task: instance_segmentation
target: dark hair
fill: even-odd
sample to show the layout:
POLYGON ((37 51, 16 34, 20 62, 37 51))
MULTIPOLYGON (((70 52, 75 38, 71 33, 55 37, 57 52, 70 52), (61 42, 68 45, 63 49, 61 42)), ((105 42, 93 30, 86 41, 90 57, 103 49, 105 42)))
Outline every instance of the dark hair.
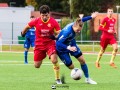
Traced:
POLYGON ((44 14, 49 13, 50 9, 48 5, 42 5, 39 9, 40 13, 44 14))
POLYGON ((29 17, 32 18, 36 18, 33 16, 29 17))

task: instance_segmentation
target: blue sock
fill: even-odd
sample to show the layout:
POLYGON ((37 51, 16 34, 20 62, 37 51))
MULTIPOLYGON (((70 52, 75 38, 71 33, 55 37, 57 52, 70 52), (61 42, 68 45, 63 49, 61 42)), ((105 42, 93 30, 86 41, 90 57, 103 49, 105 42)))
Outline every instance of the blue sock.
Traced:
POLYGON ((81 67, 83 71, 86 78, 88 78, 89 77, 88 68, 86 64, 82 65, 81 66, 81 67))
POLYGON ((27 59, 28 51, 24 51, 24 61, 27 62, 27 59))

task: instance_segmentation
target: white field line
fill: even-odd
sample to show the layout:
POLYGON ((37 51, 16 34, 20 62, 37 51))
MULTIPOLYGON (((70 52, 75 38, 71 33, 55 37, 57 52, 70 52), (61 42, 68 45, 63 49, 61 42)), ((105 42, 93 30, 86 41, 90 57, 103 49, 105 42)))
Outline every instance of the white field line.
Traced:
MULTIPOLYGON (((84 54, 88 55, 90 54, 93 55, 98 55, 99 52, 83 52, 83 56, 84 54)), ((24 51, 22 52, 8 51, 4 51, 0 52, 1 53, 24 53, 24 51)), ((105 52, 103 55, 111 55, 112 54, 112 50, 110 53, 105 52)), ((33 54, 33 52, 30 52, 28 53, 33 54)), ((120 53, 117 53, 117 55, 120 55, 120 53)))
MULTIPOLYGON (((30 60, 28 64, 24 64, 24 62, 22 61, 5 61, 7 60, 3 61, 5 60, 0 60, 0 65, 34 65, 32 61, 30 63, 30 60)), ((43 62, 42 65, 54 65, 50 62, 43 62)), ((87 61, 87 64, 94 64, 94 61, 87 61)), ((101 62, 101 64, 109 64, 109 62, 101 62)), ((63 65, 65 64, 61 62, 61 63, 58 64, 63 65)), ((77 63, 79 62, 75 62, 73 63, 77 63)), ((117 64, 118 64, 118 63, 117 62, 117 64)), ((119 62, 119 64, 120 64, 120 63, 119 62)))
MULTIPOLYGON (((32 61, 30 63, 30 60, 28 64, 24 64, 24 62, 22 61, 12 61, 0 60, 0 65, 34 65, 32 61)), ((43 63, 41 64, 43 65, 54 65, 50 62, 45 62, 43 63)), ((60 63, 60 65, 63 65, 63 63, 60 63)))

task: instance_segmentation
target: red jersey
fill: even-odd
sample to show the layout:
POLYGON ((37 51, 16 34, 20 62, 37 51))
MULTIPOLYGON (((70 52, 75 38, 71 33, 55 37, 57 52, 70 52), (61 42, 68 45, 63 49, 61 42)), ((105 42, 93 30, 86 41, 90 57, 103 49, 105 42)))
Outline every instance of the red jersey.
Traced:
POLYGON ((113 18, 105 17, 100 25, 99 30, 102 30, 102 37, 106 37, 110 38, 114 37, 114 35, 110 33, 108 33, 108 30, 113 30, 114 33, 115 31, 114 27, 115 25, 116 19, 112 17, 113 18))
POLYGON ((58 31, 59 29, 60 31, 60 27, 58 23, 54 18, 50 17, 48 21, 47 22, 43 22, 41 18, 37 18, 29 22, 28 25, 31 27, 35 27, 35 31, 36 29, 35 33, 36 37, 35 41, 35 45, 39 45, 44 47, 49 43, 50 43, 52 39, 49 38, 49 36, 54 34, 54 30, 58 31))

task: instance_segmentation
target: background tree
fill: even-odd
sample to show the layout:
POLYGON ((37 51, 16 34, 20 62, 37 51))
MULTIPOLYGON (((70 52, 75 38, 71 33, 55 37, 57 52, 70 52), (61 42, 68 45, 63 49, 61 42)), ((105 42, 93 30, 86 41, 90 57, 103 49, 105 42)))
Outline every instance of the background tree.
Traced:
POLYGON ((113 7, 115 11, 116 9, 116 5, 120 5, 120 0, 4 0, 0 0, 0 3, 8 3, 9 6, 10 4, 10 2, 14 2, 17 3, 13 5, 16 7, 23 7, 27 5, 31 5, 34 6, 35 10, 39 10, 39 7, 44 4, 46 4, 50 6, 51 10, 52 11, 59 12, 63 12, 67 14, 70 14, 71 13, 73 17, 77 17, 79 13, 84 13, 84 16, 89 15, 90 15, 91 12, 97 11, 102 12, 106 12, 107 8, 109 7, 113 7), (69 2, 71 1, 71 3, 69 2))
POLYGON ((73 17, 77 17, 78 15, 78 14, 82 13, 85 15, 83 16, 90 15, 90 13, 95 11, 99 11, 100 7, 99 6, 99 2, 100 4, 101 0, 97 0, 97 3, 96 0, 71 0, 71 7, 70 5, 71 9, 71 12, 73 16, 73 17))
POLYGON ((38 7, 37 7, 39 11, 39 7, 44 4, 51 6, 50 7, 51 12, 52 11, 59 12, 63 12, 69 14, 69 5, 68 1, 70 0, 36 0, 37 4, 38 2, 38 7))

